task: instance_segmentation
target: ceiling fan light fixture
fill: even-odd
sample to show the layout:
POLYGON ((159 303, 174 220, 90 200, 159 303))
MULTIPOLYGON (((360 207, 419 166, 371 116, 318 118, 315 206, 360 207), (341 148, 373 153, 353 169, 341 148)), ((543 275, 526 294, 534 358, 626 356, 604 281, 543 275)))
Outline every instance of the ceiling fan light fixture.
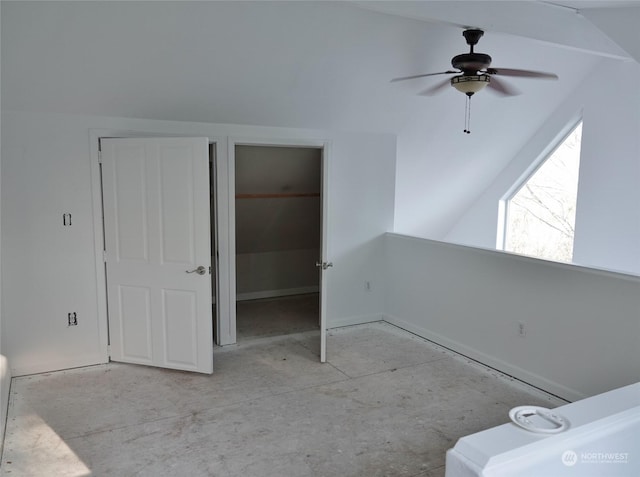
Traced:
POLYGON ((451 78, 451 85, 457 90, 469 96, 470 96, 481 90, 490 83, 490 79, 489 75, 483 74, 478 75, 458 75, 451 78))

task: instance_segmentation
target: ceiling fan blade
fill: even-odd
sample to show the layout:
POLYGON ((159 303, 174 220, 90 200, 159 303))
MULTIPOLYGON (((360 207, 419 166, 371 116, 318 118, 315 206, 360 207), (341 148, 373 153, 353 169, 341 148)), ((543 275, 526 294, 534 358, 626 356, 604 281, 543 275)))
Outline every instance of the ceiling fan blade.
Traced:
POLYGON ((435 73, 423 74, 416 75, 396 78, 393 79, 389 82, 396 82, 414 79, 431 76, 445 74, 458 74, 461 72, 455 71, 450 70, 448 71, 435 73))
POLYGON ((537 78, 544 79, 558 79, 558 76, 556 74, 538 71, 524 70, 519 69, 499 68, 495 68, 487 68, 486 73, 492 75, 519 77, 537 78))
POLYGON ((450 81, 451 80, 447 79, 440 82, 426 89, 419 93, 417 94, 424 96, 430 96, 435 94, 439 92, 445 88, 446 86, 450 85, 450 81))
POLYGON ((490 81, 487 87, 493 91, 503 96, 515 96, 520 94, 520 91, 508 85, 502 81, 497 79, 498 78, 491 77, 490 81))

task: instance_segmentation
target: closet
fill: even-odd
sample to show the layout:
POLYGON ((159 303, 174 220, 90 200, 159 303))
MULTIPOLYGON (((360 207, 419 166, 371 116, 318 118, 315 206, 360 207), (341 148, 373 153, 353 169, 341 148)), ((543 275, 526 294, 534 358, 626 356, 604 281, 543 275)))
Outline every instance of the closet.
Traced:
POLYGON ((239 340, 317 329, 319 317, 319 273, 316 264, 321 255, 321 183, 322 149, 309 147, 296 147, 235 145, 235 187, 237 335, 239 340))

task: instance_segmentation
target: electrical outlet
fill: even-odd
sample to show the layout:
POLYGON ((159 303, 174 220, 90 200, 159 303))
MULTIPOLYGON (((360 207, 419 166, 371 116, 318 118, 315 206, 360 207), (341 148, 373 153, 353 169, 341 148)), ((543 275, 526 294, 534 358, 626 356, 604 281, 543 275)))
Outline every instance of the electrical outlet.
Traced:
POLYGON ((518 327, 518 335, 521 337, 525 337, 526 335, 526 328, 524 323, 523 322, 519 322, 517 323, 518 327))
POLYGON ((77 320, 77 316, 76 312, 72 312, 68 313, 68 326, 77 326, 78 322, 77 320))
POLYGON ((371 282, 369 281, 365 281, 364 287, 365 291, 370 292, 371 292, 371 282))

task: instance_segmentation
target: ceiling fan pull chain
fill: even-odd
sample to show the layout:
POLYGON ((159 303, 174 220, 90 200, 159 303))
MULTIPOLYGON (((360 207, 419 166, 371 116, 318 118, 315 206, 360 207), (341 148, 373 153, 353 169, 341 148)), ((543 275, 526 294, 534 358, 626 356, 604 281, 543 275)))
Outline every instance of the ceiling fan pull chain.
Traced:
POLYGON ((466 133, 467 131, 468 112, 469 102, 469 98, 467 97, 465 97, 465 103, 464 122, 464 127, 463 132, 466 133))
POLYGON ((466 97, 465 108, 465 129, 462 131, 467 134, 470 134, 470 121, 471 99, 471 95, 467 95, 466 97))

